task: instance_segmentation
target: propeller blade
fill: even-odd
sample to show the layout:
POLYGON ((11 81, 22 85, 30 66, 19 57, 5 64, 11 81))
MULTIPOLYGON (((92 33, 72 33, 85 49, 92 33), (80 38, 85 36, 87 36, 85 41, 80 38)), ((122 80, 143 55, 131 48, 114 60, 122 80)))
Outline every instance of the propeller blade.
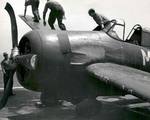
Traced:
POLYGON ((6 3, 5 9, 8 13, 10 17, 11 23, 11 27, 12 41, 12 47, 14 48, 18 46, 18 31, 16 21, 16 19, 14 11, 12 7, 9 3, 6 3))
MULTIPOLYGON (((11 22, 11 26, 12 42, 12 51, 11 56, 12 58, 18 55, 19 55, 18 44, 18 32, 17 28, 16 19, 13 8, 12 7, 9 3, 6 3, 5 9, 8 13, 10 17, 11 22)), ((10 92, 12 88, 12 82, 13 82, 12 78, 15 71, 14 71, 16 67, 15 65, 14 68, 10 65, 11 66, 9 67, 14 69, 10 69, 10 72, 8 81, 6 85, 6 87, 4 91, 3 95, 0 101, 0 109, 2 109, 6 104, 10 95, 10 92)))
MULTIPOLYGON (((12 82, 14 81, 11 80, 11 76, 7 83, 6 88, 4 91, 3 95, 0 101, 0 109, 2 109, 6 104, 10 95, 10 92, 12 88, 12 82)), ((13 75, 13 71, 12 73, 9 74, 13 75)))

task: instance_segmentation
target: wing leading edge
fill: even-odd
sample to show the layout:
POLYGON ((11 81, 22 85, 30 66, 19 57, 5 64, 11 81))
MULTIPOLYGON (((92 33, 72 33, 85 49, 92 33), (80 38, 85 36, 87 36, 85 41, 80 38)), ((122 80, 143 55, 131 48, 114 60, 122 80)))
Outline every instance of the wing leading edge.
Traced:
POLYGON ((24 17, 23 15, 19 15, 19 16, 30 28, 34 30, 37 29, 46 29, 44 28, 49 29, 51 28, 47 25, 45 26, 44 27, 43 22, 41 19, 40 22, 34 22, 32 16, 27 15, 24 17))
POLYGON ((146 100, 150 101, 150 77, 149 73, 136 69, 121 65, 114 64, 110 63, 96 63, 98 64, 93 64, 87 67, 88 72, 92 75, 100 80, 105 82, 109 82, 115 85, 120 87, 121 89, 126 90, 131 94, 132 94, 146 100))

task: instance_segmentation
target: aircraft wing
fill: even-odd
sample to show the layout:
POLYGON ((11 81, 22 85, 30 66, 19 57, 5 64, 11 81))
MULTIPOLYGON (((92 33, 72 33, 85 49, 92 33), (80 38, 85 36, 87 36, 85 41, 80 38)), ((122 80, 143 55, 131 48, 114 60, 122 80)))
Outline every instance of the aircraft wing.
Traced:
POLYGON ((35 29, 43 29, 47 28, 50 29, 50 26, 49 28, 48 23, 45 27, 43 24, 43 20, 40 20, 40 22, 34 22, 32 16, 27 15, 24 17, 23 15, 19 15, 19 16, 30 28, 34 30, 35 29))
POLYGON ((120 88, 129 92, 129 93, 139 97, 146 100, 150 101, 150 74, 146 72, 133 68, 127 67, 128 66, 119 65, 111 63, 96 63, 98 64, 93 64, 87 67, 87 69, 90 74, 91 75, 97 78, 102 81, 113 84, 120 87, 120 88))

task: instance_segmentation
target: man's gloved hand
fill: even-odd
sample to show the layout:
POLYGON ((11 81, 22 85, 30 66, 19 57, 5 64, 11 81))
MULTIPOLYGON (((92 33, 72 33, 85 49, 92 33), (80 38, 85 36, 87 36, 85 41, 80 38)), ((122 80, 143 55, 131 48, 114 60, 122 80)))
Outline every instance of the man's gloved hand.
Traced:
POLYGON ((31 1, 29 0, 25 0, 25 6, 31 5, 31 1))
POLYGON ((103 30, 105 28, 104 24, 101 24, 103 30))
POLYGON ((63 16, 63 19, 66 20, 66 16, 63 16))
POLYGON ((46 25, 46 21, 44 19, 43 23, 45 27, 46 25))

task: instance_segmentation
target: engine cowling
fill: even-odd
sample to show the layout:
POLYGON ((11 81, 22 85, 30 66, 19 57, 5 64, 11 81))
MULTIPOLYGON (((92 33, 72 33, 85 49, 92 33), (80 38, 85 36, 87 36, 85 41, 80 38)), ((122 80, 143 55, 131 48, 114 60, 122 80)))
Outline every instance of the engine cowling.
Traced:
MULTIPOLYGON (((21 85, 28 89, 37 91, 41 90, 42 86, 46 87, 45 86, 45 84, 47 85, 48 83, 44 81, 50 81, 52 78, 52 76, 57 76, 57 70, 59 74, 59 69, 60 69, 65 65, 63 64, 67 64, 66 56, 69 52, 69 49, 67 54, 65 51, 60 44, 60 40, 58 38, 57 33, 56 31, 52 32, 39 30, 35 30, 35 31, 28 32, 28 33, 24 35, 20 41, 19 46, 19 51, 21 56, 24 55, 32 54, 36 55, 36 65, 35 69, 29 69, 26 67, 22 66, 22 64, 18 65, 17 72, 18 81, 19 81, 21 85)), ((54 80, 52 84, 51 82, 48 85, 52 87, 58 83, 54 83, 55 82, 54 80)))

